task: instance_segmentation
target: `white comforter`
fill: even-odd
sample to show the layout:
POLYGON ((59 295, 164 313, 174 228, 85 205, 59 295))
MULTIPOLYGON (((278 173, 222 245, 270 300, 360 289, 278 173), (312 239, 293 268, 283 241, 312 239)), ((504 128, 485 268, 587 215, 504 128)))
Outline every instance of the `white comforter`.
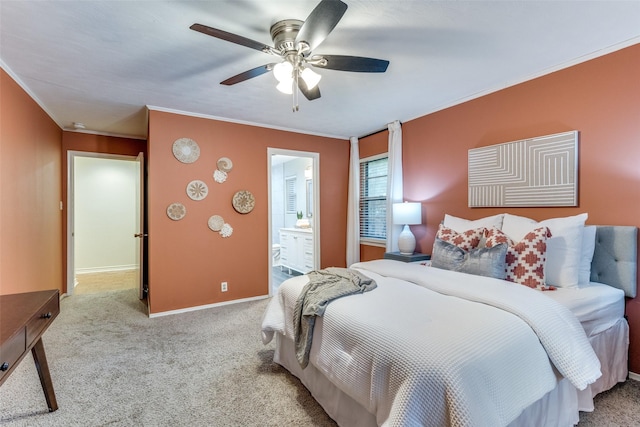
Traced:
MULTIPOLYGON (((342 298, 332 302, 316 324, 309 362, 326 375, 329 380, 376 416, 378 426, 504 426, 517 417, 524 409, 556 386, 558 371, 581 390, 600 376, 600 365, 579 323, 567 309, 539 292, 504 281, 389 260, 378 260, 351 266, 376 280, 378 288, 370 292, 342 298)), ((277 332, 293 340, 292 312, 298 295, 307 280, 302 276, 283 283, 266 310, 262 324, 263 340, 267 344, 277 332)))

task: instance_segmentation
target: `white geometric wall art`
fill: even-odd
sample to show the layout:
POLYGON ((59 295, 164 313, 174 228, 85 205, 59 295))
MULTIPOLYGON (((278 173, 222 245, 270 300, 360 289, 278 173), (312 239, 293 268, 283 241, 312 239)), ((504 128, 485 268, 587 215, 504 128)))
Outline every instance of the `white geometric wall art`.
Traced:
POLYGON ((577 206, 578 156, 578 130, 505 143, 469 150, 468 155, 468 207, 528 207, 577 206))

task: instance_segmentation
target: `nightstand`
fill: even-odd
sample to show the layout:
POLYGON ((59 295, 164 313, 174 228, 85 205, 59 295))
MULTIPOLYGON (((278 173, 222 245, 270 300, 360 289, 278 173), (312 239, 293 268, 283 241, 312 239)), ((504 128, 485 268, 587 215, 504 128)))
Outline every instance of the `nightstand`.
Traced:
POLYGON ((417 262, 430 260, 430 255, 420 253, 406 254, 402 254, 399 252, 388 252, 384 254, 384 259, 389 259, 401 261, 406 262, 417 262))

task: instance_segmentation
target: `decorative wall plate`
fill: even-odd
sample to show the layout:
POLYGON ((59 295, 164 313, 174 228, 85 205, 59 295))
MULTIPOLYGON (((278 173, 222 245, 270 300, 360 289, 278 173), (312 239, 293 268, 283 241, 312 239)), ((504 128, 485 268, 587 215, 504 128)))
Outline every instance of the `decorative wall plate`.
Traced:
POLYGON ((178 138, 173 144, 172 150, 174 155, 176 159, 183 163, 192 163, 196 161, 199 157, 200 153, 200 149, 197 143, 193 140, 189 138, 178 138))
POLYGON ((199 180, 192 180, 187 186, 186 190, 187 194, 191 199, 196 201, 204 199, 208 193, 208 186, 203 181, 199 180))
POLYGON ((227 173, 223 171, 219 170, 215 170, 217 171, 214 171, 213 176, 214 180, 218 183, 222 183, 226 181, 227 177, 227 173))
POLYGON ((213 231, 220 231, 222 228, 224 224, 224 219, 219 215, 214 215, 209 218, 208 223, 209 228, 213 231))
POLYGON ((217 168, 221 171, 227 173, 231 171, 233 167, 233 163, 230 159, 226 157, 223 157, 217 160, 217 168))
POLYGON ((255 200, 253 195, 250 191, 242 190, 235 193, 232 200, 232 205, 236 211, 242 214, 246 214, 252 211, 255 205, 255 200))
POLYGON ((186 209, 184 205, 180 203, 171 203, 167 208, 167 214, 170 219, 177 221, 177 220, 181 220, 186 214, 186 209))
POLYGON ((230 224, 226 223, 224 223, 224 224, 219 232, 220 234, 223 238, 230 237, 232 234, 233 233, 233 229, 230 224))

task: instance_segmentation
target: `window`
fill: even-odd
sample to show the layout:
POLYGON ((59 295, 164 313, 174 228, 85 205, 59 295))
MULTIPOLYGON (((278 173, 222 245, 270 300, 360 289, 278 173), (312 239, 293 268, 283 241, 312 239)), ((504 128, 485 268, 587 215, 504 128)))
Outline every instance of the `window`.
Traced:
POLYGON ((381 241, 386 241, 386 227, 388 167, 388 157, 386 153, 381 155, 361 159, 360 164, 360 237, 362 242, 377 243, 384 243, 381 241))
POLYGON ((296 183, 296 176, 290 177, 285 179, 285 193, 286 213, 297 213, 297 206, 296 183))

